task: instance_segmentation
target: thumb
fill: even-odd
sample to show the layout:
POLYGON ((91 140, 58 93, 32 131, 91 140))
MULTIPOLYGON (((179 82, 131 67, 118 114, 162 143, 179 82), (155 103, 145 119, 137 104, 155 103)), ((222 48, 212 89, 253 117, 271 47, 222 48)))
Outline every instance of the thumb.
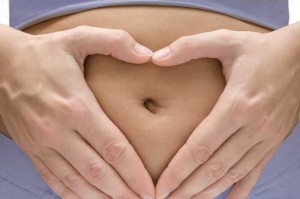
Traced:
POLYGON ((236 32, 222 29, 223 30, 219 30, 182 37, 178 39, 168 46, 159 50, 154 53, 151 61, 155 64, 159 66, 172 66, 177 65, 188 62, 193 59, 206 58, 216 58, 222 61, 222 59, 232 53, 234 50, 236 38, 236 32))
POLYGON ((83 61, 88 55, 100 54, 105 55, 110 55, 120 60, 127 62, 138 64, 144 63, 149 61, 153 53, 150 49, 136 42, 134 38, 127 32, 123 30, 117 29, 111 29, 101 28, 86 26, 80 26, 69 30, 68 39, 71 45, 66 45, 71 47, 74 53, 79 55, 83 61))

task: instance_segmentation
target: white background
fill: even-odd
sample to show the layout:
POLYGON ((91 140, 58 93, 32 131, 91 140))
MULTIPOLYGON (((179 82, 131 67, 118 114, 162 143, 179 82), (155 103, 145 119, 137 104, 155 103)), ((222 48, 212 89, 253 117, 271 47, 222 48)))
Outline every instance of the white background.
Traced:
MULTIPOLYGON (((290 16, 290 24, 300 20, 300 0, 289 0, 290 16)), ((9 22, 9 0, 0 0, 0 23, 7 24, 8 26, 9 22)))
POLYGON ((298 0, 289 0, 290 17, 289 22, 290 24, 300 20, 300 1, 298 0))

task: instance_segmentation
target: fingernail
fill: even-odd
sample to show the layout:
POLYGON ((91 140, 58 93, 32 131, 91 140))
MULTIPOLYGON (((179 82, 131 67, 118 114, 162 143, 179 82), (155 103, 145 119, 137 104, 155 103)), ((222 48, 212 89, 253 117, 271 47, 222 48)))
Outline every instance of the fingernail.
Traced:
POLYGON ((153 199, 150 195, 143 193, 142 192, 139 196, 142 198, 140 199, 153 199))
POLYGON ((149 49, 144 46, 143 46, 138 43, 136 43, 134 47, 134 49, 138 54, 145 55, 150 55, 154 53, 149 49))
POLYGON ((154 53, 153 58, 154 59, 159 59, 167 57, 170 53, 170 49, 167 47, 164 48, 154 53))
POLYGON ((170 191, 166 191, 166 192, 159 196, 158 199, 163 199, 167 198, 170 194, 170 191))

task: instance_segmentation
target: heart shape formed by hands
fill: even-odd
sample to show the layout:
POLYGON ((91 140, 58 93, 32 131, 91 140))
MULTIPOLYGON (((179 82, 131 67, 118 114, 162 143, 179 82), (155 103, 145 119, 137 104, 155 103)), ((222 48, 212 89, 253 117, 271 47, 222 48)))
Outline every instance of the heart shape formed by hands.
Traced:
POLYGON ((151 62, 138 65, 124 62, 108 56, 97 55, 88 58, 85 63, 85 78, 103 110, 113 122, 125 135, 133 146, 135 148, 155 183, 172 158, 186 141, 192 132, 208 114, 218 98, 224 87, 225 83, 220 64, 218 61, 210 59, 201 59, 190 61, 179 66, 167 68, 159 67, 151 62))

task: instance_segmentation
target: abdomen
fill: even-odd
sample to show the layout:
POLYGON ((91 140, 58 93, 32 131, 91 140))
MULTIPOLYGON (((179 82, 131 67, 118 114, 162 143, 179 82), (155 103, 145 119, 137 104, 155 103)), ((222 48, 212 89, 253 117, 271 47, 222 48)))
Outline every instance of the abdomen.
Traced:
MULTIPOLYGON (((150 63, 138 65, 123 62, 109 56, 96 55, 88 58, 85 64, 85 78, 96 97, 101 107, 108 116, 122 131, 137 151, 153 179, 155 183, 162 171, 166 168, 168 163, 196 127, 209 113, 216 102, 225 85, 225 81, 222 74, 221 65, 217 60, 209 59, 198 59, 178 66, 167 68, 162 68, 150 63)), ((224 15, 196 9, 161 6, 123 6, 96 9, 58 18, 44 22, 24 30, 33 34, 42 34, 71 28, 81 25, 86 25, 107 28, 123 29, 127 31, 140 43, 155 51, 171 43, 180 37, 223 28, 235 30, 248 30, 266 32, 266 29, 224 15)))

